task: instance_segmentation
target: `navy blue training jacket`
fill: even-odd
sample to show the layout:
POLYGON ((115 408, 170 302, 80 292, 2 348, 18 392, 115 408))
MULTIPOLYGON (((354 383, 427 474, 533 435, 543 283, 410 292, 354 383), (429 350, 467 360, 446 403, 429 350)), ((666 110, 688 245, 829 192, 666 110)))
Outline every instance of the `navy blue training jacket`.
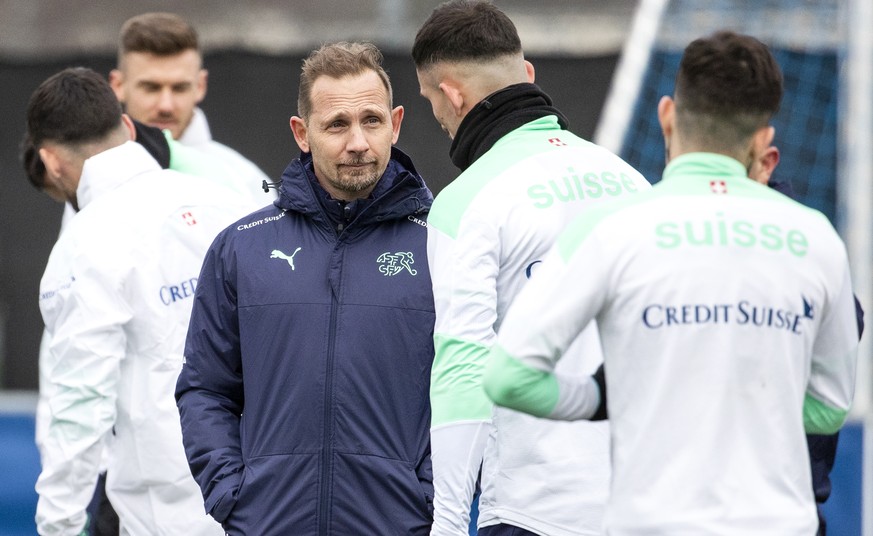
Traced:
POLYGON ((285 169, 278 201, 225 229, 210 247, 198 281, 185 351, 186 363, 179 378, 176 392, 186 452, 193 475, 203 491, 206 510, 232 535, 400 535, 429 534, 433 495, 429 440, 429 388, 433 349, 434 310, 430 276, 426 260, 426 215, 433 197, 405 154, 393 148, 391 162, 370 198, 345 204, 328 198, 313 176, 311 155, 305 153, 285 169))

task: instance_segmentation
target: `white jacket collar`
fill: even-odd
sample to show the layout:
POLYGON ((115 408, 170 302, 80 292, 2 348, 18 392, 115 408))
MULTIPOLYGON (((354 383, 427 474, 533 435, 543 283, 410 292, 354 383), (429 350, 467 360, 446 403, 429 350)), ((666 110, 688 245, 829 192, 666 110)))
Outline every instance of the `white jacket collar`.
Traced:
POLYGON ((156 171, 162 169, 157 161, 139 144, 129 141, 116 147, 102 152, 85 160, 81 177, 77 189, 77 200, 80 209, 107 192, 113 190, 130 179, 145 172, 156 171))
POLYGON ((191 121, 178 140, 182 144, 188 146, 195 146, 205 144, 212 141, 212 137, 208 122, 203 111, 198 106, 194 111, 191 121))

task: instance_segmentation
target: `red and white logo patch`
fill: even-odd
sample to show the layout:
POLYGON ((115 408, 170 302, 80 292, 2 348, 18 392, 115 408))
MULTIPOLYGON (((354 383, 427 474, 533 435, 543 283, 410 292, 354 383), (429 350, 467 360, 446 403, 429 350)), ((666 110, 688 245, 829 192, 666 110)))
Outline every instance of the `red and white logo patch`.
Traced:
POLYGON ((567 144, 558 138, 551 138, 547 141, 551 144, 557 146, 567 146, 567 144))
POLYGON ((711 191, 716 194, 727 194, 728 192, 726 182, 722 180, 714 180, 709 182, 711 191))
POLYGON ((197 224, 197 222, 193 215, 190 211, 189 211, 182 214, 182 217, 188 226, 192 226, 197 224))

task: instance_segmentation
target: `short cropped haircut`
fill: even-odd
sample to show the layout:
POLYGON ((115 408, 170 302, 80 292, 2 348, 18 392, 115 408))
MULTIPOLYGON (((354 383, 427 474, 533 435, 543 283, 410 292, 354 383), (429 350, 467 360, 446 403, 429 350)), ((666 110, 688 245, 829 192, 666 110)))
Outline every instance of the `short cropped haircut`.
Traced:
POLYGON ((121 124, 121 106, 107 81, 99 74, 88 68, 77 67, 65 69, 44 81, 31 96, 26 110, 27 131, 32 145, 37 151, 43 142, 51 141, 67 145, 74 145, 102 140, 121 124))
POLYGON ((737 147, 747 142, 757 129, 765 126, 779 109, 783 93, 783 79, 781 71, 769 48, 756 38, 727 31, 719 31, 710 36, 693 41, 685 49, 676 79, 674 94, 677 112, 677 123, 682 130, 700 139, 707 140, 725 147, 737 147))
POLYGON ((505 14, 489 1, 481 0, 452 0, 436 7, 417 33, 412 50, 413 61, 418 70, 440 62, 487 61, 506 55, 515 54, 522 52, 521 42, 516 27, 505 14))
POLYGON ((393 96, 389 77, 382 66, 383 56, 379 49, 371 43, 362 43, 338 42, 330 44, 326 44, 311 53, 304 61, 302 67, 298 92, 298 115, 307 122, 312 111, 311 93, 313 85, 317 78, 324 76, 338 79, 347 76, 359 75, 368 70, 374 71, 382 81, 388 94, 389 107, 393 106, 393 96))
POLYGON ((123 25, 119 35, 118 62, 120 67, 125 54, 133 52, 147 53, 159 56, 172 56, 188 50, 199 51, 199 41, 197 32, 189 23, 175 13, 153 12, 139 15, 128 19, 123 25))

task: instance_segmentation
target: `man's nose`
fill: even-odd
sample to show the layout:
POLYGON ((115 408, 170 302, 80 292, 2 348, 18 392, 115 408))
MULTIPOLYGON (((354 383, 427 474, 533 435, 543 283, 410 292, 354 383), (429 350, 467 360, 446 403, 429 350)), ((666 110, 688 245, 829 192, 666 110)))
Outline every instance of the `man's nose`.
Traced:
POLYGON ((359 125, 353 125, 349 132, 349 137, 347 145, 347 150, 351 152, 360 153, 366 152, 369 148, 369 144, 363 128, 359 125))
POLYGON ((172 111, 175 106, 172 90, 169 88, 164 88, 159 92, 158 106, 161 111, 172 111))

